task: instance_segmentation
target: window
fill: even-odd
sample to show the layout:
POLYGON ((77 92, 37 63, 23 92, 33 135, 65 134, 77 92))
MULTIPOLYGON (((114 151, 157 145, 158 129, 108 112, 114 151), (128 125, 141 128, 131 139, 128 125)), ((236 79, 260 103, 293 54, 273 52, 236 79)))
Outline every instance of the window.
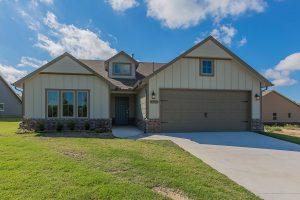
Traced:
POLYGON ((80 117, 84 118, 88 117, 88 91, 78 91, 77 94, 77 116, 80 117))
POLYGON ((288 118, 291 118, 291 113, 288 113, 288 118))
POLYGON ((4 111, 4 103, 0 103, 0 111, 4 111))
POLYGON ((212 60, 201 60, 200 73, 201 75, 208 76, 213 76, 214 72, 214 61, 212 60))
POLYGON ((62 117, 74 117, 74 103, 75 105, 74 98, 74 91, 62 91, 62 117))
POLYGON ((273 113, 273 120, 277 120, 277 113, 273 113))
POLYGON ((129 76, 131 75, 131 64, 129 63, 113 63, 112 70, 112 74, 114 75, 129 76))
POLYGON ((58 117, 59 101, 59 91, 51 90, 52 91, 47 91, 47 117, 52 118, 58 117))

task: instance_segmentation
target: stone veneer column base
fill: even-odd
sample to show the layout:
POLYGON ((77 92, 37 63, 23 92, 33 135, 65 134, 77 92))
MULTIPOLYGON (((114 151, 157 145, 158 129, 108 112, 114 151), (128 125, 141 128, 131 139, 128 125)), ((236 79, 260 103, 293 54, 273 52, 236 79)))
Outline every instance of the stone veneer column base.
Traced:
POLYGON ((263 131, 264 129, 264 127, 260 119, 252 119, 251 124, 251 131, 263 131))
POLYGON ((20 124, 20 128, 29 130, 33 130, 38 131, 38 129, 39 123, 43 123, 44 125, 45 130, 50 131, 55 131, 56 129, 57 124, 60 123, 63 125, 63 130, 68 130, 68 124, 71 120, 75 122, 75 129, 73 130, 85 130, 85 123, 89 121, 90 126, 90 130, 100 129, 104 129, 106 131, 111 131, 112 125, 112 120, 110 119, 23 119, 20 124))
POLYGON ((145 122, 145 129, 144 129, 146 133, 157 133, 161 132, 161 126, 160 119, 146 119, 144 120, 145 122))

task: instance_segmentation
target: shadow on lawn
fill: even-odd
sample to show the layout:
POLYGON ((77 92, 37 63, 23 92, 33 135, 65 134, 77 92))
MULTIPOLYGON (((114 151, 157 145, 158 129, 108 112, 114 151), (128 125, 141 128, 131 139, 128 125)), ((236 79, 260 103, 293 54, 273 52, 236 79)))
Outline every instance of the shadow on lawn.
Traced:
POLYGON ((111 133, 106 133, 88 132, 40 132, 35 135, 38 137, 54 137, 77 138, 91 138, 108 139, 112 139, 117 138, 111 133))

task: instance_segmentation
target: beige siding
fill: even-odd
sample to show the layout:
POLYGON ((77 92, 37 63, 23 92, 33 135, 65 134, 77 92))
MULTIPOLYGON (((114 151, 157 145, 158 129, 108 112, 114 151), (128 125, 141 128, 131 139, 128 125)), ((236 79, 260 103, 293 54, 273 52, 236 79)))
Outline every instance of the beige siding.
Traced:
POLYGON ((195 49, 186 55, 186 56, 191 57, 197 57, 202 56, 200 57, 217 58, 227 58, 231 59, 232 57, 226 52, 220 48, 213 42, 210 40, 208 41, 199 47, 195 49))
POLYGON ((136 118, 142 120, 146 118, 147 114, 147 104, 146 106, 147 102, 146 101, 147 97, 146 88, 144 88, 140 90, 136 96, 136 118))
POLYGON ((263 108, 262 112, 263 118, 263 122, 270 122, 274 123, 279 122, 285 123, 294 122, 300 122, 300 107, 296 105, 280 95, 274 92, 271 92, 263 96, 262 102, 263 108), (273 113, 277 113, 277 120, 273 120, 273 113), (291 113, 291 118, 288 118, 288 113, 291 113))
POLYGON ((109 87, 106 82, 105 82, 96 76, 89 75, 85 76, 81 75, 62 75, 40 74, 28 80, 25 83, 25 118, 45 118, 45 93, 46 89, 83 89, 90 90, 90 118, 101 118, 105 119, 109 118, 109 87))
POLYGON ((67 56, 65 56, 65 57, 52 64, 52 65, 43 70, 42 72, 62 73, 72 73, 89 74, 93 74, 88 70, 86 69, 69 57, 67 56))
MULTIPOLYGON (((223 90, 235 90, 252 91, 252 118, 255 119, 260 118, 260 102, 254 99, 254 94, 260 94, 260 84, 259 80, 252 75, 253 74, 234 60, 215 60, 215 73, 213 77, 207 76, 200 76, 199 73, 200 68, 199 66, 200 60, 196 58, 182 58, 168 67, 149 79, 149 93, 155 92, 159 101, 159 89, 163 88, 192 89, 200 89, 223 90)), ((150 97, 149 100, 149 118, 154 119, 159 118, 159 104, 150 103, 150 97)))

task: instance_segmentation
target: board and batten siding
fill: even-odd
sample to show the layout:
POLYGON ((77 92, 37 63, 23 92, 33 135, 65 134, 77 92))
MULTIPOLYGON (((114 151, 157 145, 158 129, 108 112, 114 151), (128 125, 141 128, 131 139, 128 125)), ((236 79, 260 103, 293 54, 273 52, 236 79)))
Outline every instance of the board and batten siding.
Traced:
MULTIPOLYGON (((181 58, 149 79, 149 93, 155 92, 159 101, 160 89, 166 88, 173 89, 197 89, 220 90, 235 90, 252 91, 252 119, 260 119, 260 102, 254 98, 255 93, 260 95, 260 81, 248 70, 243 66, 242 66, 234 60, 224 59, 214 59, 214 76, 200 76, 200 58, 181 58)), ((150 103, 150 98, 148 99, 149 107, 149 119, 160 119, 160 107, 159 103, 150 103)))
POLYGON ((46 117, 46 98, 46 89, 59 89, 90 90, 90 118, 99 119, 109 119, 109 87, 107 83, 96 76, 92 75, 72 75, 54 74, 38 74, 38 75, 29 79, 25 81, 25 118, 36 118, 38 119, 46 117))

